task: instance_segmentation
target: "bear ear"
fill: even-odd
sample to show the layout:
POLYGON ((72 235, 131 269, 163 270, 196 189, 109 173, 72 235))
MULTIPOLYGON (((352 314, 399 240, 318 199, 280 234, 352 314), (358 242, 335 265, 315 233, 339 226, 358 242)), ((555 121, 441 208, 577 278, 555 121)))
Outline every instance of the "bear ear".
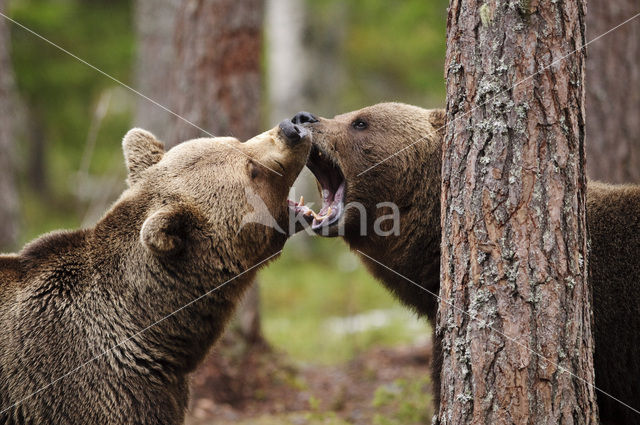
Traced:
POLYGON ((446 122, 446 111, 443 109, 433 109, 430 114, 430 122, 434 130, 443 136, 445 132, 446 122))
POLYGON ((189 209, 183 205, 178 204, 176 205, 168 205, 153 213, 146 219, 141 228, 140 237, 142 244, 153 253, 160 256, 165 256, 178 253, 184 249, 190 238, 195 225, 195 217, 189 209))
POLYGON ((162 158, 164 154, 164 147, 162 143, 156 139, 154 135, 147 131, 139 128, 135 128, 128 131, 123 139, 123 150, 126 164, 128 171, 128 181, 129 185, 134 184, 139 178, 142 172, 151 166, 159 162, 162 158))

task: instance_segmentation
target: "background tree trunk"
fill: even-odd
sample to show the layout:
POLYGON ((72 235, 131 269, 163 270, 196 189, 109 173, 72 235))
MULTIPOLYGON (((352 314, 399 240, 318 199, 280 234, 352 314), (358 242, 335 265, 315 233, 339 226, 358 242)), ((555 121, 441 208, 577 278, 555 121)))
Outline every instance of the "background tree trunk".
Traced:
POLYGON ((442 424, 597 424, 593 366, 592 313, 587 282, 584 155, 584 58, 582 50, 546 69, 540 70, 584 44, 585 0, 509 3, 495 1, 453 0, 449 8, 446 58, 448 126, 444 145, 442 210, 443 222, 440 307, 437 330, 443 337, 442 397, 439 419, 442 424), (538 76, 513 86, 539 70, 538 76))
MULTIPOLYGON (((266 0, 265 24, 267 39, 267 65, 269 105, 269 128, 303 110, 309 111, 319 116, 333 116, 339 110, 337 106, 343 90, 344 69, 342 58, 343 47, 346 30, 346 16, 345 5, 340 2, 330 2, 326 4, 312 6, 305 1, 295 0, 266 0), (313 12, 313 8, 325 8, 325 12, 309 16, 313 12), (330 20, 330 25, 322 21, 330 20)), ((293 186, 294 193, 292 197, 298 199, 303 193, 306 200, 318 205, 321 201, 315 177, 305 166, 293 186)), ((292 238, 288 243, 303 256, 309 255, 309 238, 300 233, 292 238)))
MULTIPOLYGON (((135 7, 135 15, 138 44, 136 75, 136 89, 163 106, 170 107, 173 93, 168 89, 172 81, 174 61, 174 46, 176 15, 181 0, 137 0, 135 7)), ((136 107, 136 124, 151 131, 163 140, 169 135, 172 122, 169 113, 146 99, 138 96, 136 107)))
MULTIPOLYGON (((14 136, 15 112, 14 98, 15 94, 13 77, 9 51, 10 43, 9 31, 6 19, 0 18, 0 253, 14 248, 17 241, 18 231, 18 198, 16 188, 13 147, 15 143, 14 136)), ((6 8, 5 0, 0 0, 0 10, 5 14, 6 8)))
POLYGON ((305 92, 309 82, 310 54, 304 43, 304 34, 307 28, 306 15, 306 2, 297 0, 266 0, 266 6, 265 25, 266 29, 268 50, 267 59, 268 68, 269 118, 269 125, 275 125, 286 117, 291 117, 299 111, 309 107, 309 100, 305 92))
MULTIPOLYGON (((263 0, 206 0, 202 1, 176 0, 138 0, 137 12, 140 42, 137 72, 138 86, 141 92, 207 132, 215 136, 233 136, 243 141, 257 135, 261 130, 261 68, 263 9, 263 0)), ((259 291, 257 281, 248 292, 233 323, 204 363, 195 373, 192 381, 194 400, 205 398, 219 402, 237 404, 253 394, 250 367, 252 352, 258 350, 265 351, 267 344, 261 333, 259 291)), ((209 137, 202 130, 172 115, 144 99, 140 99, 136 124, 149 129, 163 139, 167 148, 186 140, 198 137, 209 137)))
MULTIPOLYGON (((261 128, 260 112, 261 98, 261 62, 263 7, 263 0, 209 0, 196 2, 184 0, 179 9, 175 31, 175 55, 173 61, 174 84, 170 94, 175 112, 217 136, 233 136, 244 141, 258 134, 261 128)), ((198 129, 174 117, 170 142, 180 142, 203 134, 198 129)))
MULTIPOLYGON (((586 128, 587 140, 586 144, 588 173, 590 178, 616 183, 640 183, 640 83, 640 27, 637 23, 625 25, 608 34, 604 38, 589 45, 588 49, 586 83, 586 109, 587 113, 586 128)), ((636 0, 589 1, 587 17, 587 35, 589 40, 609 30, 640 11, 640 2, 636 0)))

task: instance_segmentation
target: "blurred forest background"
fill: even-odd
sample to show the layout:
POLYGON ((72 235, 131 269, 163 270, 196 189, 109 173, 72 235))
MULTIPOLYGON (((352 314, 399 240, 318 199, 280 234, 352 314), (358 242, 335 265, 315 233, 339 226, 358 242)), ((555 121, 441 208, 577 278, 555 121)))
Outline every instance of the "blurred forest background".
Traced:
MULTIPOLYGON (((113 79, 120 81, 213 134, 249 138, 304 109, 328 117, 381 101, 402 101, 428 108, 445 106, 444 56, 448 1, 323 0, 0 0, 0 11, 114 78, 109 77, 0 16, 0 253, 16 250, 30 240, 50 230, 93 225, 126 186, 120 139, 130 127, 139 126, 152 131, 169 146, 203 133, 113 79)), ((281 258, 259 273, 257 289, 250 293, 237 321, 194 378, 190 423, 254 423, 262 424, 307 423, 406 425, 430 421, 428 382, 429 329, 376 283, 339 239, 323 239, 302 234, 288 242, 281 258)), ((640 180, 640 156, 637 148, 640 66, 627 66, 622 79, 619 65, 637 63, 640 50, 638 25, 630 26, 591 48, 587 73, 589 123, 587 148, 591 176, 616 182, 640 180)), ((589 40, 630 16, 637 6, 637 0, 590 3, 589 40)), ((317 193, 313 179, 306 170, 295 185, 296 196, 317 193)))

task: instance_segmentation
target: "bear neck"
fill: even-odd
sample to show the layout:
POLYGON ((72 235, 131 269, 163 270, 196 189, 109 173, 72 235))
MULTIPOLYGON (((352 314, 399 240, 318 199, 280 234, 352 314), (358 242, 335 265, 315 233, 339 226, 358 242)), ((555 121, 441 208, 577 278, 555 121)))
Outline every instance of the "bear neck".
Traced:
POLYGON ((251 283, 255 273, 249 272, 235 279, 236 273, 227 269, 222 270, 216 269, 188 256, 162 259, 150 253, 139 241, 139 233, 128 229, 140 229, 146 215, 144 204, 134 200, 119 201, 94 230, 92 259, 96 273, 106 270, 114 271, 99 284, 108 286, 109 302, 104 303, 112 311, 107 317, 117 316, 121 322, 118 326, 110 325, 119 340, 128 338, 140 331, 145 330, 133 339, 131 344, 126 344, 127 352, 122 360, 137 359, 130 365, 134 371, 144 365, 147 370, 140 370, 141 374, 152 373, 167 381, 181 380, 201 362, 211 346, 222 334, 224 327, 232 315, 240 297, 251 283), (223 287, 215 288, 227 282, 223 287))
POLYGON ((380 236, 371 231, 365 236, 347 234, 344 239, 359 256, 369 271, 387 287, 400 300, 419 314, 428 316, 431 320, 435 320, 439 290, 441 229, 440 220, 441 164, 441 138, 435 138, 422 146, 416 145, 416 149, 420 149, 421 167, 407 177, 405 193, 411 194, 400 206, 400 235, 380 236))

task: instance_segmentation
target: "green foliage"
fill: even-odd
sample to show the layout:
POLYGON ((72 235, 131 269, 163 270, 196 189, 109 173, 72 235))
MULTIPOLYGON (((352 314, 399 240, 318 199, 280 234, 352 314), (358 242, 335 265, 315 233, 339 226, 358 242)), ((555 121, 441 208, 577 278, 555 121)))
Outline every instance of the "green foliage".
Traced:
POLYGON ((430 1, 416 0, 407 0, 392 2, 384 0, 355 0, 346 3, 347 7, 348 24, 344 57, 347 63, 349 79, 347 83, 349 97, 346 101, 350 109, 385 100, 399 100, 427 107, 443 105, 445 92, 444 69, 447 0, 430 1))
POLYGON ((433 414, 429 406, 431 406, 430 383, 428 376, 409 380, 407 379, 400 379, 396 380, 390 385, 385 385, 378 388, 375 393, 372 403, 373 407, 379 412, 374 415, 374 425, 414 425, 429 423, 433 414))
POLYGON ((305 418, 308 424, 340 425, 345 425, 349 424, 339 417, 335 412, 322 410, 321 401, 312 395, 308 398, 309 407, 310 411, 306 413, 305 418))
POLYGON ((280 258, 261 271, 258 280, 261 286, 263 317, 263 330, 268 340, 278 348, 289 353, 295 360, 332 364, 350 359, 359 352, 378 345, 392 346, 402 343, 409 343, 430 333, 426 321, 418 320, 415 315, 399 304, 365 269, 340 239, 326 239, 315 237, 310 243, 308 252, 296 248, 296 240, 287 244, 280 258), (376 324, 359 332, 337 332, 331 320, 373 311, 385 312, 386 323, 376 324))
MULTIPOLYGON (((23 183, 20 190, 24 195, 26 232, 22 240, 27 240, 38 235, 43 228, 77 227, 81 219, 77 200, 73 195, 75 173, 78 171, 97 104, 105 93, 115 93, 105 116, 99 123, 94 153, 89 171, 99 174, 118 174, 121 170, 120 141, 130 124, 131 112, 131 95, 123 101, 123 91, 118 84, 84 64, 22 28, 11 25, 11 53, 19 95, 28 113, 25 118, 26 130, 18 153, 25 159, 22 165, 22 181, 28 181, 28 171, 30 136, 35 129, 39 129, 44 145, 45 178, 50 190, 45 200, 30 192, 32 188, 23 183)), ((75 0, 57 1, 35 0, 12 0, 9 11, 12 18, 114 77, 128 83, 130 79, 134 44, 130 1, 90 1, 75 0)))

